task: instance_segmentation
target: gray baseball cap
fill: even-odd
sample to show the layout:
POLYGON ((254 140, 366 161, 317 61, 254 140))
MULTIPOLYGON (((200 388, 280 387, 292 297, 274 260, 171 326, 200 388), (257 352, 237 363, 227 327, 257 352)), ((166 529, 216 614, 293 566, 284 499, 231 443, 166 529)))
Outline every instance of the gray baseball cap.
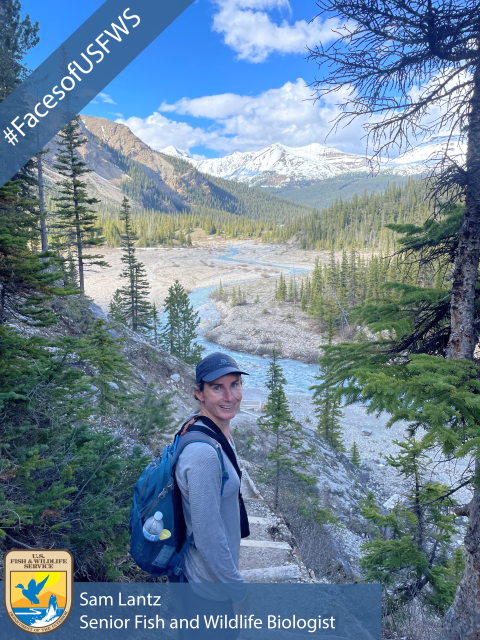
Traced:
POLYGON ((202 381, 210 382, 230 373, 235 373, 249 375, 247 372, 240 370, 235 360, 228 355, 220 352, 214 352, 207 356, 196 365, 196 383, 198 384, 202 381))

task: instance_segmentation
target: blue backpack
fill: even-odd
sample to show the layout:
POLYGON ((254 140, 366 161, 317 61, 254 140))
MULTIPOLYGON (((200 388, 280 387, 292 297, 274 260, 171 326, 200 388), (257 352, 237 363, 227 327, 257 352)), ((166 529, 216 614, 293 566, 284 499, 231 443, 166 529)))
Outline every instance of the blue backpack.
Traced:
MULTIPOLYGON (((222 468, 222 480, 221 493, 228 478, 224 463, 221 447, 216 440, 203 433, 189 430, 186 434, 182 427, 182 433, 177 434, 173 443, 164 448, 161 457, 157 459, 146 468, 134 487, 133 504, 130 514, 131 538, 130 553, 139 567, 153 576, 162 577, 178 576, 182 579, 183 560, 185 552, 193 541, 193 535, 186 537, 182 506, 178 488, 175 492, 175 466, 181 453, 190 443, 199 442, 210 444, 216 451, 222 468), (168 538, 154 542, 147 540, 143 533, 143 525, 157 510, 162 512, 164 526, 171 534, 168 538)), ((195 424, 193 419, 188 425, 195 424)))

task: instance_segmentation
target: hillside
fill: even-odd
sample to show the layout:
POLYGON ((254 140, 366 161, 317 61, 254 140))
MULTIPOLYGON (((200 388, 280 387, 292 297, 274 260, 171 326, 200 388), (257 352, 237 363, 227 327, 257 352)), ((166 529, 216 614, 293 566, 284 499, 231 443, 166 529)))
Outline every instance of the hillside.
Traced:
POLYGON ((339 199, 329 206, 308 216, 291 221, 277 231, 281 240, 287 241, 294 236, 302 249, 344 249, 348 247, 354 247, 360 250, 368 249, 387 252, 394 246, 395 234, 384 226, 391 223, 406 224, 422 224, 432 212, 432 204, 426 194, 426 183, 410 177, 404 185, 392 184, 381 194, 354 195, 350 200, 339 199))
POLYGON ((340 198, 344 201, 350 200, 356 195, 382 193, 393 183, 400 185, 405 184, 410 178, 404 175, 390 174, 381 173, 374 176, 365 172, 349 173, 334 177, 300 188, 293 186, 287 186, 279 188, 264 188, 267 192, 303 205, 322 209, 331 205, 340 198))
POLYGON ((281 222, 313 212, 310 208, 248 187, 239 188, 235 183, 218 178, 213 179, 200 173, 196 168, 184 161, 169 157, 151 149, 130 131, 126 126, 101 118, 85 116, 82 120, 88 140, 85 150, 84 159, 94 171, 92 178, 98 177, 109 184, 110 191, 107 198, 118 202, 118 190, 134 200, 140 208, 166 212, 185 212, 195 213, 201 208, 216 216, 221 212, 256 220, 260 218, 281 222), (112 195, 112 187, 117 193, 112 195))

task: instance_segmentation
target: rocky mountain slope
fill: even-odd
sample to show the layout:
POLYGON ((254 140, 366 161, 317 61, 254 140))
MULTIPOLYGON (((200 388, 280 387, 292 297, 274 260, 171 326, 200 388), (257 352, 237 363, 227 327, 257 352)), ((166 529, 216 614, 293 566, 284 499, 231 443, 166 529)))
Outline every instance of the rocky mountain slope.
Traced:
MULTIPOLYGON (((248 187, 217 178, 211 179, 185 161, 170 157, 153 150, 136 136, 124 125, 102 118, 81 116, 82 132, 88 141, 86 145, 79 148, 79 152, 92 171, 85 176, 91 195, 100 199, 103 204, 112 204, 119 206, 125 194, 137 208, 172 213, 194 212, 201 207, 204 213, 212 212, 217 215, 223 212, 255 219, 261 216, 277 218, 282 221, 295 216, 308 214, 312 209, 248 187)), ((50 150, 45 157, 47 181, 54 185, 63 179, 55 166, 60 136, 56 136, 47 146, 50 150)))

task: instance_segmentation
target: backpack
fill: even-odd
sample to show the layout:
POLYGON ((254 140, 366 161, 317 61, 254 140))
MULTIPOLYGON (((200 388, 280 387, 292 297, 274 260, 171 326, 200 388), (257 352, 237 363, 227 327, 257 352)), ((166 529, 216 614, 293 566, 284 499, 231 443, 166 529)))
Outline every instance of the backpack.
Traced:
POLYGON ((130 552, 137 565, 143 570, 156 577, 180 576, 182 580, 183 559, 186 551, 193 542, 193 535, 186 537, 181 525, 184 521, 181 497, 175 499, 175 465, 181 453, 188 444, 195 442, 207 443, 215 448, 221 465, 222 475, 221 494, 229 476, 225 469, 221 447, 215 439, 199 431, 186 431, 186 426, 194 425, 197 415, 184 425, 172 443, 164 448, 161 456, 147 466, 134 488, 133 503, 130 514, 131 540, 130 552), (157 510, 162 512, 164 526, 171 534, 168 538, 154 542, 148 541, 143 534, 143 525, 157 510))

